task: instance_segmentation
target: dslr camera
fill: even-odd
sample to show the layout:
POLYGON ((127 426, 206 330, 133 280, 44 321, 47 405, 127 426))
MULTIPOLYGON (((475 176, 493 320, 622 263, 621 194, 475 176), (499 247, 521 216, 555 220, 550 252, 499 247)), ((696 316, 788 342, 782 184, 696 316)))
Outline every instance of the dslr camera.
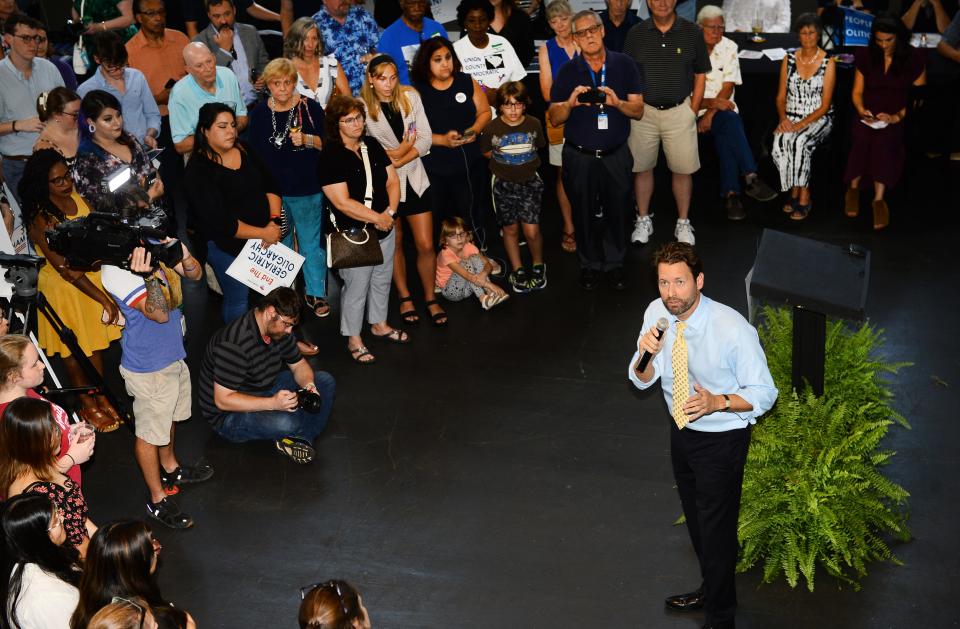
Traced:
POLYGON ((298 408, 310 413, 317 413, 320 411, 322 404, 322 399, 318 393, 311 389, 301 388, 296 391, 298 408))
POLYGON ((593 88, 578 95, 577 99, 579 103, 594 104, 602 104, 606 102, 606 93, 596 88, 593 88))
POLYGON ((63 256, 70 267, 78 269, 90 268, 100 264, 108 264, 129 270, 130 256, 135 248, 144 247, 150 254, 151 264, 155 270, 162 263, 171 268, 182 260, 182 248, 178 239, 162 242, 167 236, 169 218, 163 209, 150 204, 146 192, 137 187, 125 190, 119 190, 130 178, 129 168, 125 168, 103 179, 108 193, 95 211, 86 216, 61 222, 45 232, 50 248, 63 256))

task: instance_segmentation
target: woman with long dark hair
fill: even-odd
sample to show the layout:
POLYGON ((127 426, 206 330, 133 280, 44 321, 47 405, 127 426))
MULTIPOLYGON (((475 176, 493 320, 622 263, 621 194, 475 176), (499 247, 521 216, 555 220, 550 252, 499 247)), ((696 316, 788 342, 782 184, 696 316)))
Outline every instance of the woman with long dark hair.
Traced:
POLYGON ((0 506, 0 550, 0 590, 3 594, 3 609, 0 613, 0 629, 68 629, 70 617, 79 599, 78 585, 81 577, 81 559, 76 549, 67 544, 62 511, 47 497, 36 494, 21 494, 11 498, 0 506))
POLYGON ((82 98, 80 126, 81 140, 73 170, 73 177, 79 193, 96 209, 108 193, 104 185, 104 178, 115 173, 124 167, 129 167, 134 184, 145 188, 150 202, 163 205, 164 188, 155 166, 138 140, 125 130, 121 104, 115 96, 103 90, 91 90, 82 98))
MULTIPOLYGON (((27 160, 19 188, 23 220, 29 236, 36 249, 48 262, 39 269, 38 287, 69 329, 73 331, 83 352, 98 371, 103 374, 102 351, 121 336, 120 313, 116 303, 103 289, 99 270, 72 269, 61 254, 49 247, 45 232, 59 223, 88 215, 91 210, 86 201, 74 188, 65 157, 54 149, 45 148, 37 151, 27 160)), ((46 317, 37 317, 38 342, 47 354, 62 356, 71 385, 78 387, 87 385, 87 375, 46 317)), ((82 395, 80 415, 97 429, 106 432, 116 429, 122 419, 104 396, 82 395)))
POLYGON ((9 403, 0 418, 0 450, 4 455, 0 460, 0 491, 11 497, 21 494, 39 494, 47 497, 62 511, 67 543, 78 550, 81 556, 85 555, 90 536, 96 531, 96 526, 90 521, 86 502, 79 486, 59 469, 57 456, 61 447, 60 431, 53 417, 50 403, 39 399, 23 397, 9 403))
POLYGON ((414 86, 419 92, 432 132, 432 146, 429 154, 421 158, 433 187, 431 198, 434 220, 439 221, 450 216, 459 216, 465 220, 478 239, 477 245, 483 248, 485 237, 480 210, 480 202, 485 186, 486 171, 478 146, 474 141, 492 117, 489 103, 478 83, 463 71, 452 43, 447 39, 435 37, 424 42, 418 51, 411 73, 414 86))
POLYGON ((208 262, 213 269, 223 294, 222 315, 227 324, 248 311, 249 287, 225 273, 248 239, 260 239, 265 247, 280 242, 281 195, 279 187, 262 161, 239 144, 236 117, 231 107, 220 102, 204 104, 200 109, 191 157, 185 171, 185 191, 191 215, 197 226, 201 238, 207 242, 208 262))
POLYGON ((873 20, 870 41, 866 49, 858 49, 855 54, 855 72, 851 100, 861 122, 852 126, 852 144, 845 171, 844 180, 848 187, 845 196, 845 214, 850 218, 858 216, 861 184, 873 184, 873 229, 884 229, 889 223, 889 209, 884 198, 886 190, 897 183, 905 164, 904 121, 907 116, 909 93, 912 87, 924 85, 926 81, 924 57, 921 52, 910 45, 910 36, 902 22, 895 17, 882 15, 873 20))
MULTIPOLYGON (((87 629, 89 622, 99 610, 117 599, 135 600, 140 599, 148 605, 156 616, 159 609, 165 612, 173 606, 162 597, 155 575, 162 546, 145 523, 133 519, 109 522, 99 529, 91 541, 84 565, 84 571, 79 586, 79 601, 69 623, 72 629, 87 629)), ((175 612, 189 620, 189 614, 175 608, 175 612)))
POLYGON ((419 320, 407 281, 407 268, 403 245, 403 223, 405 219, 414 241, 417 253, 417 271, 420 278, 427 309, 433 323, 438 327, 447 324, 446 312, 436 301, 434 293, 434 281, 436 258, 433 236, 434 229, 429 195, 431 191, 430 182, 420 157, 429 153, 432 142, 432 132, 419 95, 415 89, 399 83, 398 67, 395 60, 387 55, 379 55, 368 63, 366 80, 360 93, 366 108, 367 132, 380 143, 398 174, 401 194, 398 216, 395 220, 396 240, 393 277, 399 299, 401 317, 407 324, 416 324, 419 320))
POLYGON ((332 580, 327 582, 301 588, 302 601, 298 615, 300 629, 370 629, 371 625, 368 613, 357 590, 348 582, 341 580, 332 580))

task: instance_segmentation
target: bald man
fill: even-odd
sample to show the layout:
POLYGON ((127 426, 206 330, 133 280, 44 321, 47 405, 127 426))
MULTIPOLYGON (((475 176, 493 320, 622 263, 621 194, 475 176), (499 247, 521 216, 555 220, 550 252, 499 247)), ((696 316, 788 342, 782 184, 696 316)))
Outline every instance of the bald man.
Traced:
POLYGON ((192 150, 199 109, 204 104, 212 102, 222 102, 232 107, 237 115, 238 130, 243 130, 247 125, 247 112, 236 76, 231 69, 217 66, 215 56, 206 45, 200 42, 192 42, 184 48, 183 54, 185 67, 188 74, 173 86, 169 99, 170 125, 175 148, 178 153, 185 154, 192 150))

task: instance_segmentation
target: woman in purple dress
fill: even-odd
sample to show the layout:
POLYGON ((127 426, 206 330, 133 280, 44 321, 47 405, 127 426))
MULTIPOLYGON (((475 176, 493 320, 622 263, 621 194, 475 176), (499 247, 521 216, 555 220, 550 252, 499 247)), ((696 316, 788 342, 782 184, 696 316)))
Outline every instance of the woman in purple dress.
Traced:
POLYGON ((872 26, 870 44, 856 53, 856 69, 852 94, 852 102, 860 119, 859 124, 855 123, 852 130, 852 144, 843 181, 848 185, 845 197, 845 214, 850 218, 858 216, 861 184, 873 183, 874 193, 872 204, 874 230, 884 229, 889 224, 889 210, 884 197, 886 190, 896 184, 903 170, 905 155, 903 122, 907 113, 910 87, 926 84, 923 55, 909 44, 909 35, 901 22, 894 17, 880 16, 875 19, 872 26))

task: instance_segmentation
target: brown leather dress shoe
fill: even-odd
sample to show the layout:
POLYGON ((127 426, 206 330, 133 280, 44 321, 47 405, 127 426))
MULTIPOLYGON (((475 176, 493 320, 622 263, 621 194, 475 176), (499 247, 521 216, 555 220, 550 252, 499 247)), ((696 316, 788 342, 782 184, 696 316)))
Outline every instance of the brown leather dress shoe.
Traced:
POLYGON ((872 202, 873 216, 873 226, 874 230, 880 230, 886 228, 889 223, 889 209, 886 201, 881 199, 872 202))
POLYGON ((669 596, 665 599, 665 605, 670 609, 678 611, 690 611, 702 609, 705 601, 702 587, 694 591, 688 593, 669 596))

